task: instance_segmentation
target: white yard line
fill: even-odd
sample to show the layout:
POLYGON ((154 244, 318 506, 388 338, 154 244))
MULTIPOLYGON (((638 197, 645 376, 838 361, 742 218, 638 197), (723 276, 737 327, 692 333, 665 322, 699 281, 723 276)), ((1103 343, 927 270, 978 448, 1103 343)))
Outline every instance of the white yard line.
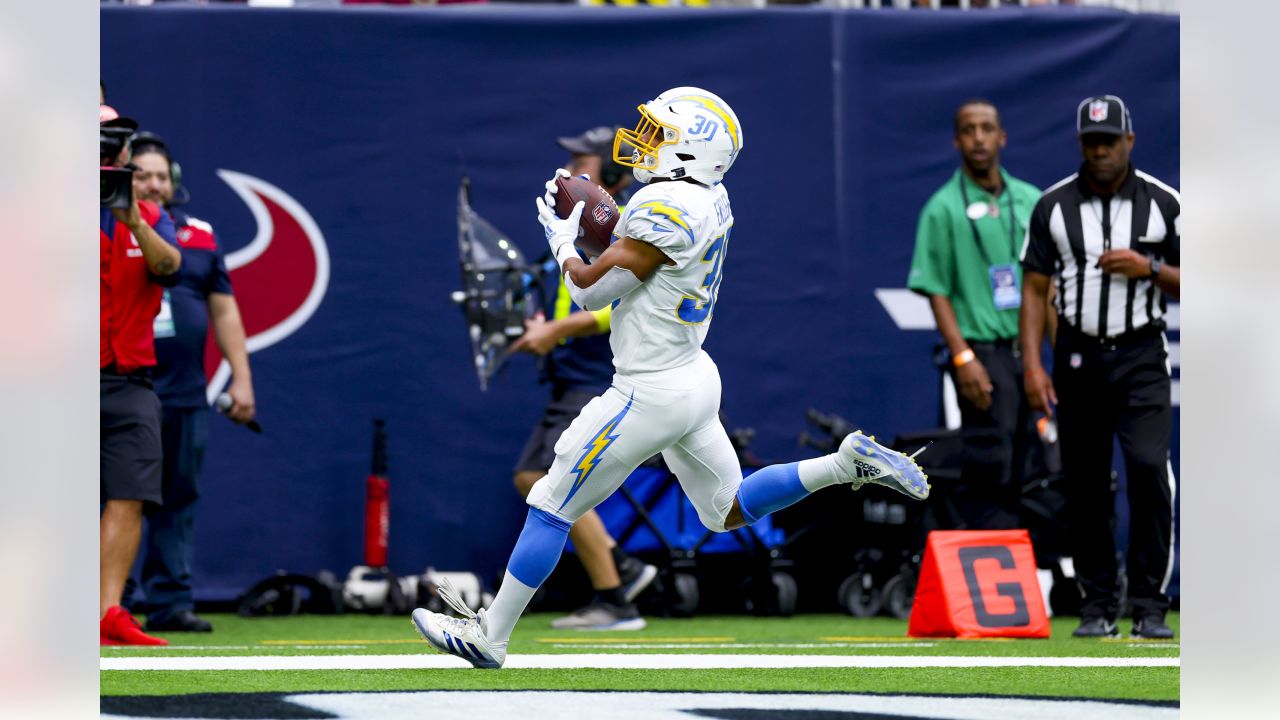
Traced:
POLYGON ((928 648, 935 647, 936 643, 928 642, 904 643, 899 642, 887 643, 720 643, 716 644, 698 643, 616 643, 601 642, 597 643, 553 644, 549 646, 558 649, 746 649, 750 648, 763 649, 814 649, 837 648, 928 648))
MULTIPOLYGON (((778 668, 950 668, 1037 667, 1180 667, 1180 658, 1014 657, 746 655, 669 654, 564 654, 560 655, 516 655, 507 659, 506 668, 693 669, 778 668)), ((404 654, 398 655, 164 657, 102 657, 99 668, 105 671, 128 670, 364 670, 465 668, 470 665, 459 658, 438 654, 404 654)))

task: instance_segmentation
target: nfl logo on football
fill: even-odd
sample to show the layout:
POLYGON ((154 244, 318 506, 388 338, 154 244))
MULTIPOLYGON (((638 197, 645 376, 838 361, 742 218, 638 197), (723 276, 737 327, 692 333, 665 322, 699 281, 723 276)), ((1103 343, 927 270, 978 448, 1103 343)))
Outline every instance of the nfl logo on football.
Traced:
POLYGON ((602 201, 593 208, 592 214, 595 221, 600 224, 606 224, 612 215, 612 211, 607 202, 602 201))

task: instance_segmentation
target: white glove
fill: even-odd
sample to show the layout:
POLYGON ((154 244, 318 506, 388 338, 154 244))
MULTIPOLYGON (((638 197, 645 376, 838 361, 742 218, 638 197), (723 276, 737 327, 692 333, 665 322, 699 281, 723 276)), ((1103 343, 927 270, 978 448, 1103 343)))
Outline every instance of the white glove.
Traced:
POLYGON ((559 177, 569 178, 570 172, 563 168, 558 168, 552 178, 545 183, 545 192, 543 196, 544 203, 550 207, 555 208, 555 199, 557 191, 556 179, 559 177))
MULTIPOLYGON (((579 257, 573 245, 581 234, 580 220, 585 204, 581 201, 577 202, 567 218, 561 219, 557 217, 554 211, 555 182, 554 178, 546 184, 547 191, 545 195, 535 200, 539 221, 542 225, 550 248, 559 265, 563 265, 564 261, 571 257, 579 257)), ((557 175, 567 177, 569 172, 557 169, 557 175)))
MULTIPOLYGON (((545 183, 545 192, 543 198, 544 202, 550 207, 555 208, 555 199, 558 189, 556 183, 557 177, 569 178, 572 174, 564 168, 558 168, 555 172, 553 178, 545 183)), ((590 180, 590 176, 584 173, 577 176, 584 180, 590 180)))
POLYGON ((538 211, 539 222, 543 225, 548 243, 552 253, 561 267, 569 257, 578 257, 574 244, 581 233, 579 223, 585 204, 582 200, 576 203, 568 218, 559 219, 551 208, 540 197, 535 200, 538 211))

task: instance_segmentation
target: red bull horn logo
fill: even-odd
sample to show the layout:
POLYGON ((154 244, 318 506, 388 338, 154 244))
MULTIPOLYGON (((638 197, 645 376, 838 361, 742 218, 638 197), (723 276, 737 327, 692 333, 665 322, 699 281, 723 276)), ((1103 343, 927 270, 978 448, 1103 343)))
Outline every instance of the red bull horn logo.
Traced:
MULTIPOLYGON (((257 224, 257 234, 251 243, 225 257, 245 329, 249 354, 260 351, 290 336, 307 322, 323 300, 329 280, 330 264, 326 243, 316 223, 305 209, 284 191, 256 177, 220 168, 217 173, 247 205, 257 224)), ((206 345, 205 368, 208 377, 207 396, 210 404, 228 383, 231 366, 223 359, 211 335, 206 345)))

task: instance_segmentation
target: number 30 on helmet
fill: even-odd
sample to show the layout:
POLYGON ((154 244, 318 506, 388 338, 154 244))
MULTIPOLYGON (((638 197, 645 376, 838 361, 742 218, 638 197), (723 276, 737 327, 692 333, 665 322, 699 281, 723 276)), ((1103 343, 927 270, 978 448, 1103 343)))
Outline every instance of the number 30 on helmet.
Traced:
POLYGON ((622 165, 634 168, 633 172, 637 180, 647 183, 654 178, 682 179, 687 177, 707 185, 718 184, 732 165, 743 145, 742 131, 736 115, 726 102, 711 92, 695 87, 679 87, 664 92, 654 99, 639 106, 640 120, 634 130, 620 129, 616 133, 613 152, 615 161, 622 165))

